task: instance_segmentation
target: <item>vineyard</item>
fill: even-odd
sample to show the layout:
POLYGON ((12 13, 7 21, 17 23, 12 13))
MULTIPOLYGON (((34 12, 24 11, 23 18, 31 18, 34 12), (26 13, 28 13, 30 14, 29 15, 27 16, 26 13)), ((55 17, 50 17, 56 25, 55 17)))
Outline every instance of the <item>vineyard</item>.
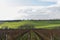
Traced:
POLYGON ((17 21, 1 21, 0 24, 0 40, 60 40, 60 20, 21 20, 17 21))
POLYGON ((54 30, 42 29, 32 29, 28 30, 24 29, 25 30, 0 30, 0 40, 60 40, 60 30, 54 30))

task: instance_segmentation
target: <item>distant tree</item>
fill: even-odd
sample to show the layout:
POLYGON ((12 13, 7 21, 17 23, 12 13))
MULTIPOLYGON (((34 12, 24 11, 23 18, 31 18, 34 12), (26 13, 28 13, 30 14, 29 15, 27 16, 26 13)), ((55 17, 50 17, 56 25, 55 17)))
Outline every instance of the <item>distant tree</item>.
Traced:
POLYGON ((60 29, 60 26, 56 26, 58 27, 53 27, 53 29, 60 29))
POLYGON ((0 29, 10 29, 8 26, 4 26, 0 29))
POLYGON ((34 29, 34 25, 32 24, 26 24, 19 26, 18 29, 34 29))

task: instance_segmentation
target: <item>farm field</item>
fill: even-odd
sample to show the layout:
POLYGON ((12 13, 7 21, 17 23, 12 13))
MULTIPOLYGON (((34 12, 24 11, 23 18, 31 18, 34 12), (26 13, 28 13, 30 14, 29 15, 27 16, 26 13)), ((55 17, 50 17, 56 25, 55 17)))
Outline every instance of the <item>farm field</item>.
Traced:
POLYGON ((5 39, 12 40, 30 40, 28 39, 33 40, 60 40, 60 20, 18 20, 16 21, 1 21, 0 24, 0 29, 3 29, 1 30, 0 31, 0 36, 1 34, 0 39, 5 40, 5 39), (9 30, 4 30, 4 29, 8 29, 9 30), (7 38, 6 36, 7 34, 7 38), (21 29, 22 29, 22 30, 21 31, 21 29), (49 30, 50 29, 52 30, 49 30), (54 29, 54 30, 53 31, 53 29, 54 29), (57 29, 58 29, 58 30, 57 31, 57 29))
POLYGON ((19 30, 21 29, 16 30, 18 29, 12 29, 14 30, 8 29, 10 30, 0 30, 0 40, 60 40, 60 30, 55 30, 57 29, 53 30, 43 29, 33 29, 29 30, 27 29, 19 30), (6 37, 6 35, 7 35, 7 36, 6 37))
POLYGON ((34 28, 38 29, 42 28, 49 29, 57 29, 55 28, 59 29, 60 25, 60 20, 18 20, 20 21, 16 20, 18 21, 5 21, 1 23, 0 24, 0 28, 2 29, 8 27, 6 28, 16 29, 20 28, 18 29, 22 28, 20 29, 25 28, 23 29, 27 28, 25 29, 33 28, 34 30, 34 28))

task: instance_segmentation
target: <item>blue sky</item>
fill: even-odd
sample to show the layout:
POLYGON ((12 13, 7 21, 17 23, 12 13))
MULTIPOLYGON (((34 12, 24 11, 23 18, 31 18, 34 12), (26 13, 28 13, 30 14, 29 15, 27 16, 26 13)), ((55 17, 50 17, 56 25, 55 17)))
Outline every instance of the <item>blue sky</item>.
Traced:
POLYGON ((35 20, 40 19, 60 19, 60 0, 0 0, 0 20, 9 20, 22 19, 37 19, 35 20))
POLYGON ((8 0, 6 1, 10 4, 15 4, 13 5, 17 4, 15 5, 20 5, 23 6, 21 5, 26 6, 47 6, 52 5, 57 3, 54 1, 48 1, 36 0, 8 0))

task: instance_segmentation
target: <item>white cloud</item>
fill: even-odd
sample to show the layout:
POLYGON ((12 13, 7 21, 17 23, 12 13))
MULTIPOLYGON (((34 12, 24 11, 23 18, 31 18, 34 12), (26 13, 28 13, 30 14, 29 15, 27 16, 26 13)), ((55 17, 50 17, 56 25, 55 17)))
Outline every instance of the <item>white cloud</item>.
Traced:
POLYGON ((10 7, 6 6, 8 7, 0 7, 0 20, 8 20, 21 19, 37 19, 35 20, 42 19, 60 19, 60 7, 58 6, 59 7, 52 6, 54 7, 51 7, 47 6, 49 7, 39 6, 29 6, 21 7, 23 6, 19 7, 10 7))
POLYGON ((22 15, 26 15, 27 14, 23 14, 21 13, 19 14, 18 12, 20 8, 16 7, 12 7, 6 6, 1 6, 0 9, 0 20, 13 20, 17 17, 22 18, 22 15))
MULTIPOLYGON (((26 15, 22 17, 25 17, 22 19, 37 19, 35 20, 42 19, 60 19, 60 7, 56 7, 52 6, 54 7, 48 7, 38 8, 37 6, 35 10, 35 8, 31 8, 21 9, 23 10, 19 13, 27 14, 27 17, 26 15)), ((18 17, 17 19, 19 19, 18 17)))
MULTIPOLYGON (((21 19, 60 19, 60 0, 56 0, 57 4, 49 6, 10 6, 5 2, 0 0, 0 20, 8 20, 21 19)), ((56 2, 55 1, 55 0, 45 0, 46 1, 56 2)), ((44 0, 41 0, 43 1, 44 1, 44 0)))

